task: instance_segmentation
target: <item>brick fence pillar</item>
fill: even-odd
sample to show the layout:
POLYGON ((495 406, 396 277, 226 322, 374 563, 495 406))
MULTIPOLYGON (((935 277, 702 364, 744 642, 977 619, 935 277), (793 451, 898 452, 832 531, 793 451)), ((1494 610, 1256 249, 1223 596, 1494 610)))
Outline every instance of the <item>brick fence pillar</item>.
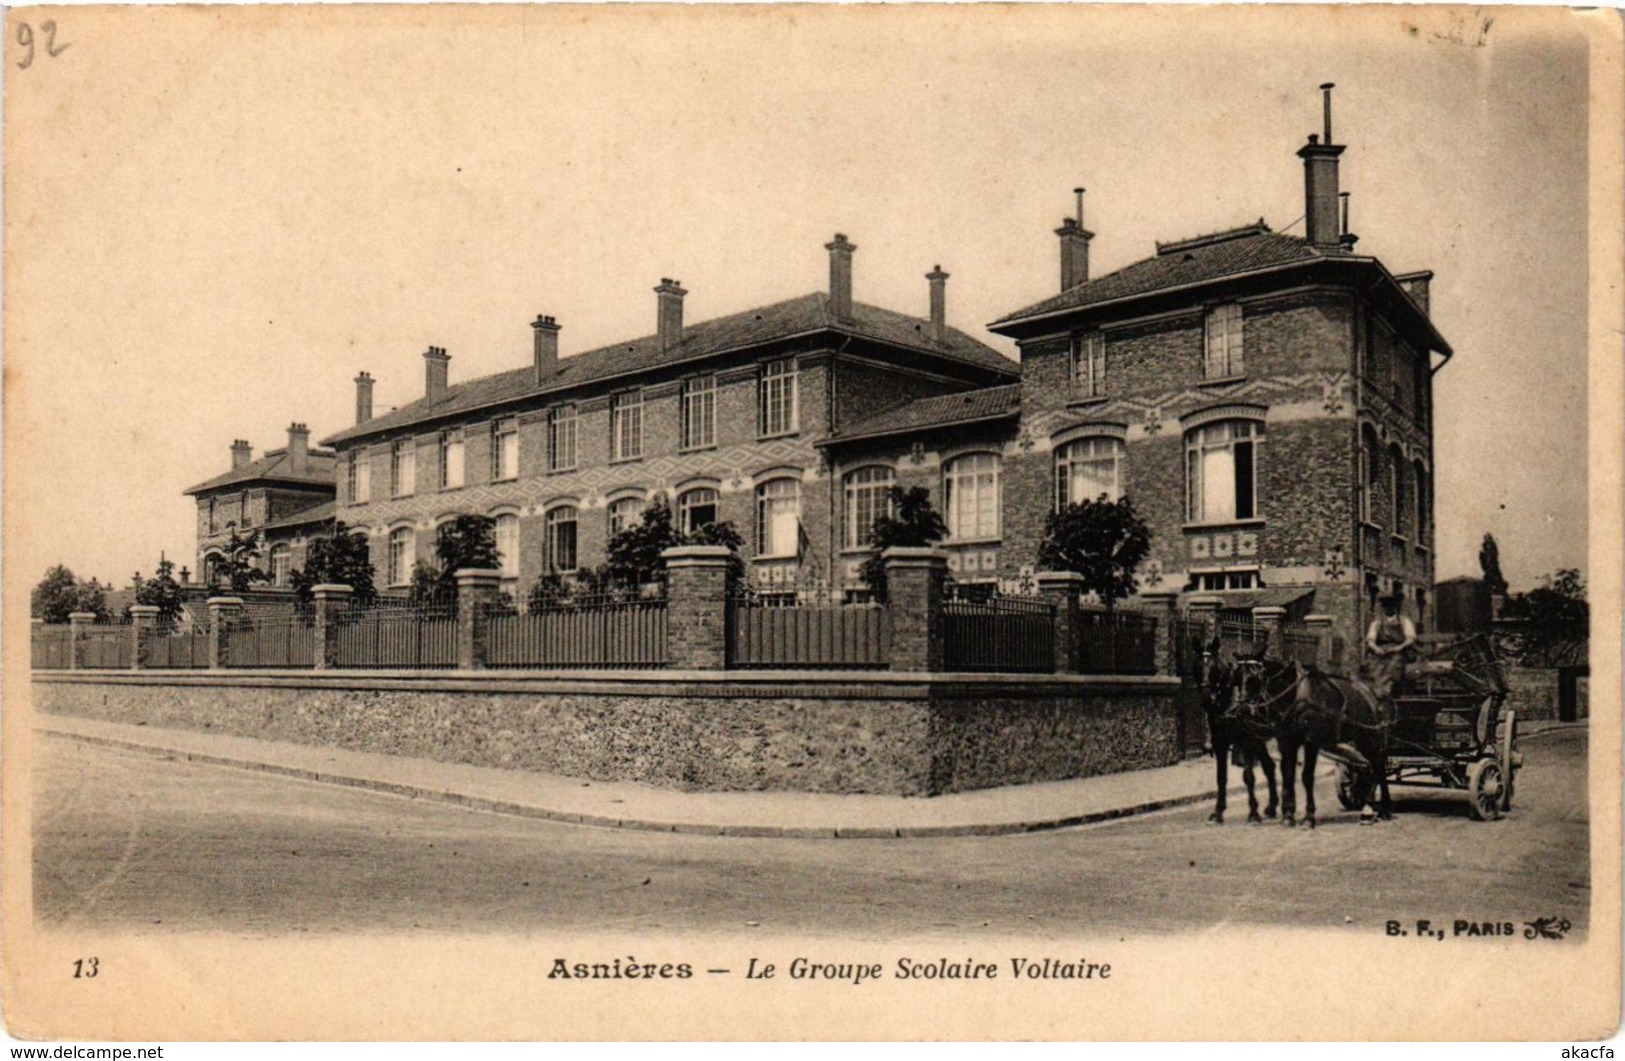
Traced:
POLYGON ((1266 656, 1271 659, 1284 660, 1286 656, 1284 641, 1284 624, 1286 609, 1280 606, 1259 606, 1252 609, 1252 613, 1255 624, 1263 627, 1266 637, 1266 656))
POLYGON ((350 586, 335 583, 313 585, 312 590, 314 602, 314 668, 320 670, 331 669, 338 665, 337 634, 340 617, 351 605, 354 590, 350 586))
POLYGON ((1305 617, 1304 622, 1309 631, 1316 637, 1316 664, 1319 669, 1336 672, 1340 669, 1340 662, 1334 658, 1332 638, 1333 616, 1313 614, 1305 617))
POLYGON ((131 668, 139 670, 148 666, 149 650, 149 640, 156 629, 158 616, 160 611, 158 606, 137 604, 130 606, 131 668))
POLYGON ((84 612, 74 612, 69 614, 70 631, 69 654, 68 664, 70 669, 76 670, 85 669, 85 646, 89 629, 96 621, 97 617, 94 613, 84 612))
POLYGON ((230 635, 229 624, 242 612, 243 600, 235 597, 212 597, 206 601, 209 617, 209 666, 210 670, 223 669, 229 665, 229 645, 230 635))
POLYGON ((668 548, 662 552, 667 574, 666 595, 666 614, 668 651, 672 667, 682 670, 721 670, 727 667, 727 574, 731 553, 727 547, 715 545, 692 545, 668 548))
POLYGON ((1187 617, 1193 623, 1200 624, 1202 642, 1204 649, 1219 633, 1218 613, 1221 603, 1220 598, 1209 596, 1191 597, 1187 602, 1187 617))
POLYGON ((487 659, 489 618, 490 607, 499 600, 501 585, 501 571, 493 569, 459 569, 455 574, 457 585, 457 617, 458 667, 465 670, 485 668, 487 659))
POLYGON ((1083 591, 1083 576, 1073 571, 1042 571, 1036 573, 1035 578, 1040 596, 1055 606, 1054 673, 1078 673, 1081 660, 1080 643, 1080 601, 1083 591))
POLYGON ((1173 621, 1178 595, 1177 591, 1144 591, 1139 596, 1145 613, 1155 618, 1161 628, 1155 637, 1156 673, 1160 675, 1174 675, 1179 655, 1175 648, 1174 639, 1178 636, 1173 621))
POLYGON ((891 631, 891 670, 933 672, 945 669, 945 642, 942 617, 948 559, 941 551, 927 547, 892 546, 883 551, 887 588, 887 608, 891 631))

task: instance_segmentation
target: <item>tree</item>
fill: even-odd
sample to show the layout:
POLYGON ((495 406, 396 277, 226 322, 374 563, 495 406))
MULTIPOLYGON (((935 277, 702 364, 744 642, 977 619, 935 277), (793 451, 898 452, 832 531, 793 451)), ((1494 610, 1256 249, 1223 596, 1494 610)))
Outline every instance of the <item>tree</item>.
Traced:
POLYGON ((1506 597, 1509 587, 1502 573, 1499 561, 1498 545, 1492 533, 1485 533, 1479 554, 1479 561, 1485 582, 1489 588, 1492 595, 1506 597))
POLYGON ((232 530, 223 549, 224 557, 216 568, 217 573, 227 581, 232 591, 241 592, 248 590, 256 583, 270 581, 270 575, 253 564, 262 553, 261 535, 257 530, 244 533, 232 530))
POLYGON ((66 623, 73 612, 91 612, 101 621, 108 617, 104 587, 93 578, 88 581, 80 580, 64 565, 55 565, 47 571, 41 581, 31 590, 31 616, 49 623, 66 623))
POLYGON ((647 583, 664 581, 665 569, 661 554, 663 550, 681 543, 681 536, 673 525, 671 509, 663 497, 658 497, 644 509, 638 523, 625 528, 612 537, 606 547, 606 562, 602 567, 607 582, 633 590, 647 583))
POLYGON ((906 491, 895 485, 889 491, 890 508, 894 514, 877 517, 865 538, 865 543, 874 549, 874 554, 861 566, 860 575, 877 601, 883 603, 888 599, 883 551, 890 547, 921 547, 931 545, 947 537, 948 532, 945 522, 932 506, 928 489, 914 486, 906 491))
POLYGON ((1556 666, 1572 656, 1576 645, 1586 639, 1589 633, 1589 609, 1584 581, 1578 569, 1560 569, 1555 575, 1544 577, 1542 585, 1508 600, 1506 616, 1523 620, 1520 657, 1528 666, 1556 666))
POLYGON ((437 563, 417 562, 413 567, 409 597, 413 604, 452 605, 458 600, 456 572, 465 569, 500 570, 500 556, 495 537, 495 520, 489 516, 461 515, 438 527, 435 549, 437 563))
POLYGON ((353 600, 363 606, 370 606, 377 596, 368 540, 364 533, 352 530, 342 521, 335 524, 331 537, 314 539, 307 547, 305 568, 291 573, 290 580, 300 605, 308 605, 313 602, 313 587, 322 584, 340 584, 349 586, 353 591, 353 600))
POLYGON ((149 580, 142 580, 138 574, 135 580, 135 604, 154 606, 159 609, 157 619, 159 627, 172 628, 182 611, 183 596, 179 585, 173 577, 174 563, 161 557, 155 577, 149 580))
POLYGON ((1138 587, 1133 574, 1149 552, 1150 533, 1127 497, 1114 502, 1102 499, 1069 504, 1047 517, 1044 537, 1039 547, 1038 562, 1041 569, 1071 571, 1083 576, 1085 588, 1098 596, 1110 610, 1117 600, 1130 594, 1138 587))

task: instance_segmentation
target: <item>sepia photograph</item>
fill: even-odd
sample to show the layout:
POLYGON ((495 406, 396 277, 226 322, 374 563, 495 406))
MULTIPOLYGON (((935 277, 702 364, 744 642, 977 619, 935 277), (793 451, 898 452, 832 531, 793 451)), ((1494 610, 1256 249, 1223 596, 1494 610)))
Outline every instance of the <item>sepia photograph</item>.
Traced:
POLYGON ((16 7, 6 10, 4 144, 4 1013, 11 1037, 46 1040, 1607 1040, 1620 1025, 1621 23, 1617 12, 1511 6, 557 5, 16 7))

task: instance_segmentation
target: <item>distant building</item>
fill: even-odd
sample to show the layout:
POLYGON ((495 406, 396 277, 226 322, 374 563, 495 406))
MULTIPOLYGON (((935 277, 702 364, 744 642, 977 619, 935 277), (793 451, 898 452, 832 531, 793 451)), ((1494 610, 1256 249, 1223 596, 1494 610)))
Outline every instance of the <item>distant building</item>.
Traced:
POLYGON ((1467 576, 1461 576, 1439 583, 1436 588, 1436 624, 1439 632, 1457 634, 1488 634, 1493 630, 1494 610, 1491 591, 1484 579, 1467 576))

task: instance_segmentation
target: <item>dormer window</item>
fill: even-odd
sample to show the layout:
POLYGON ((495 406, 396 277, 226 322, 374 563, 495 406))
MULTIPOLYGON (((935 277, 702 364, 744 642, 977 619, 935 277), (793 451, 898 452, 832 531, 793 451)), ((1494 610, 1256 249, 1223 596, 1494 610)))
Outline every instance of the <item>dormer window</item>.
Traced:
POLYGON ((1208 379, 1226 379, 1244 374, 1243 351, 1243 320, 1241 306, 1232 303, 1218 306, 1209 311, 1206 318, 1205 341, 1204 377, 1208 379))

